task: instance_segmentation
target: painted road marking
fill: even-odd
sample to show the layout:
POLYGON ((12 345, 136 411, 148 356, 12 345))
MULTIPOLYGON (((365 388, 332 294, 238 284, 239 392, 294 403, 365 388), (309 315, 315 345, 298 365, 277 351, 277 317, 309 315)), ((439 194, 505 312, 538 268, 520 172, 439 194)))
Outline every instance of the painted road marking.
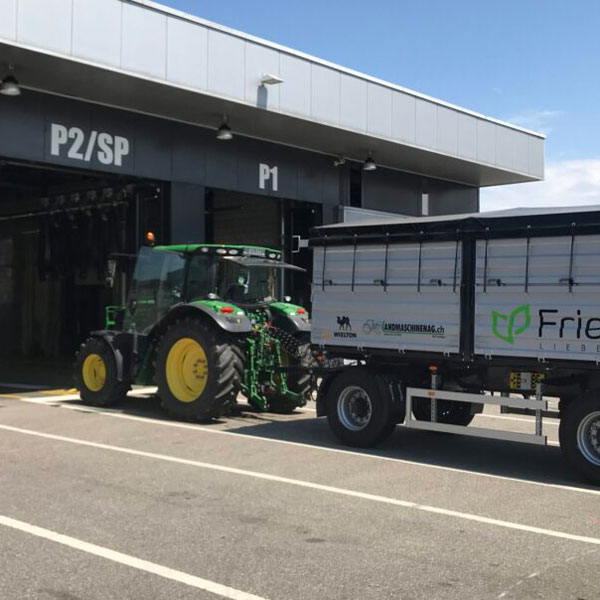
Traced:
POLYGON ((533 533, 550 537, 600 546, 600 538, 589 537, 497 519, 482 516, 418 503, 321 484, 243 469, 209 463, 111 445, 51 434, 4 425, 0 425, 0 429, 17 433, 131 455, 201 468, 214 471, 237 475, 314 490, 420 511, 499 527, 519 531, 533 533))
MULTIPOLYGON (((454 467, 432 464, 406 459, 385 456, 306 443, 283 440, 232 431, 214 429, 204 426, 130 415, 110 409, 101 409, 80 405, 67 404, 44 399, 19 397, 21 402, 40 404, 68 409, 76 411, 96 414, 160 426, 187 429, 203 433, 234 436, 251 440, 307 448, 318 451, 342 454, 415 466, 452 472, 481 477, 556 489, 565 491, 596 495, 600 495, 600 490, 574 486, 534 481, 522 478, 498 475, 454 467)), ((547 441, 548 445, 559 447, 557 442, 547 441)))
POLYGON ((209 592, 222 597, 234 600, 267 600, 261 597, 248 593, 168 567, 90 543, 34 525, 8 517, 0 515, 0 524, 13 529, 26 533, 127 566, 209 592))
MULTIPOLYGON (((47 394, 51 397, 35 396, 34 397, 28 396, 18 396, 17 398, 26 402, 33 402, 43 404, 57 404, 60 402, 80 400, 80 393, 69 393, 61 395, 53 395, 55 392, 49 391, 47 392, 42 392, 42 394, 47 394)), ((135 388, 129 391, 127 395, 135 397, 152 394, 156 392, 156 388, 140 387, 142 388, 135 388)), ((63 390, 67 392, 71 390, 63 390)))
POLYGON ((69 395, 73 395, 77 393, 77 391, 75 388, 63 389, 57 389, 43 390, 41 393, 44 395, 58 396, 69 395))

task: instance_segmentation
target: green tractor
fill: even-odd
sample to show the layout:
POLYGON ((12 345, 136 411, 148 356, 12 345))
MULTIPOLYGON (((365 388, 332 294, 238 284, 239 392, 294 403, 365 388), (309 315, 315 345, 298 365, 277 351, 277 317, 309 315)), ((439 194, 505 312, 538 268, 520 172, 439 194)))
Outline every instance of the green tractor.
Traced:
POLYGON ((283 263, 280 251, 259 247, 231 245, 197 244, 143 247, 138 256, 128 302, 125 307, 106 307, 106 330, 93 332, 77 354, 75 379, 83 401, 94 406, 112 406, 123 400, 132 384, 157 385, 163 407, 178 418, 197 420, 216 418, 229 412, 241 392, 257 410, 287 413, 307 403, 313 388, 313 378, 308 370, 312 365, 309 316, 305 308, 278 299, 283 288, 282 277, 284 269, 303 270, 297 267, 283 263))

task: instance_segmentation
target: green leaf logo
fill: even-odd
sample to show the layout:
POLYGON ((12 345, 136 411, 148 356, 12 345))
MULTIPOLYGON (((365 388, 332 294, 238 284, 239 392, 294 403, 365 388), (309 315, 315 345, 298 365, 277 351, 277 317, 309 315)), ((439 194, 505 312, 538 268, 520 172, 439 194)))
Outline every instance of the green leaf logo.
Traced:
POLYGON ((492 332, 494 336, 509 344, 514 344, 515 337, 528 329, 531 323, 530 306, 528 303, 517 307, 508 315, 496 311, 492 311, 492 332), (515 327, 516 322, 522 320, 521 324, 515 327), (504 334, 501 329, 505 331, 504 334))

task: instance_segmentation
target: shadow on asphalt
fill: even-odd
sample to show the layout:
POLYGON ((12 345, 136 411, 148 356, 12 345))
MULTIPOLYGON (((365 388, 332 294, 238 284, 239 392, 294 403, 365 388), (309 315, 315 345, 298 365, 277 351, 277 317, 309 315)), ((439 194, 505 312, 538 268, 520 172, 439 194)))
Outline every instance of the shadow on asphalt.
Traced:
MULTIPOLYGON (((598 490, 598 488, 584 483, 568 469, 562 458, 560 450, 557 446, 542 447, 519 443, 412 430, 398 427, 386 441, 374 449, 354 449, 341 445, 333 436, 325 418, 311 418, 311 413, 301 412, 284 416, 258 412, 245 405, 238 405, 230 417, 201 423, 205 427, 227 424, 227 432, 262 438, 300 443, 319 448, 332 448, 379 457, 409 461, 424 465, 459 469, 476 473, 495 475, 548 484, 567 485, 584 489, 598 490)), ((125 402, 119 406, 119 411, 126 414, 164 421, 178 421, 161 410, 159 397, 153 396, 142 398, 129 396, 125 402)))

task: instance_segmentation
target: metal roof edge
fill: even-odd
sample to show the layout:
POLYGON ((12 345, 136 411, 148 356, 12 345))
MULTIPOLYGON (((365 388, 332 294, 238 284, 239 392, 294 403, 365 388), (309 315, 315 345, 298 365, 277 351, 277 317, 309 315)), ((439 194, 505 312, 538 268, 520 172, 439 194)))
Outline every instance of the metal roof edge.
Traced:
POLYGON ((121 0, 121 2, 138 5, 211 28, 236 37, 278 50, 297 57, 382 86, 393 90, 402 92, 420 99, 426 100, 441 106, 455 110, 468 115, 542 139, 547 139, 545 134, 509 123, 505 121, 476 112, 454 104, 366 74, 291 48, 208 20, 164 5, 152 0, 121 0))
MULTIPOLYGON (((5 43, 14 47, 35 52, 56 58, 68 60, 82 65, 105 70, 115 73, 193 93, 202 94, 221 99, 243 106, 254 106, 241 100, 215 94, 206 90, 201 90, 144 74, 128 71, 118 67, 102 64, 82 58, 10 40, 0 37, 0 43, 5 43)), ((446 154, 436 149, 422 148, 411 143, 385 137, 378 137, 374 139, 404 146, 475 165, 527 178, 530 181, 517 183, 526 183, 543 181, 543 177, 488 163, 474 161, 464 157, 446 154)), ((199 127, 211 129, 210 125, 203 123, 198 123, 102 102, 51 91, 20 83, 22 88, 37 92, 73 99, 108 107, 199 127)), ((244 137, 282 145, 333 157, 337 155, 331 153, 273 140, 240 133, 244 137)), ((366 132, 355 131, 343 126, 315 120, 310 122, 355 134, 374 137, 366 132)), ((425 173, 403 169, 380 163, 381 167, 393 170, 423 176, 425 173)), ((438 176, 426 175, 433 178, 465 185, 473 186, 473 184, 449 178, 442 178, 438 176)), ((270 111, 278 115, 303 120, 307 120, 304 116, 292 115, 276 110, 270 111)), ((347 156, 348 161, 362 162, 359 157, 347 156)), ((503 183, 491 185, 507 185, 503 183)), ((490 187, 478 185, 477 187, 490 187)))

